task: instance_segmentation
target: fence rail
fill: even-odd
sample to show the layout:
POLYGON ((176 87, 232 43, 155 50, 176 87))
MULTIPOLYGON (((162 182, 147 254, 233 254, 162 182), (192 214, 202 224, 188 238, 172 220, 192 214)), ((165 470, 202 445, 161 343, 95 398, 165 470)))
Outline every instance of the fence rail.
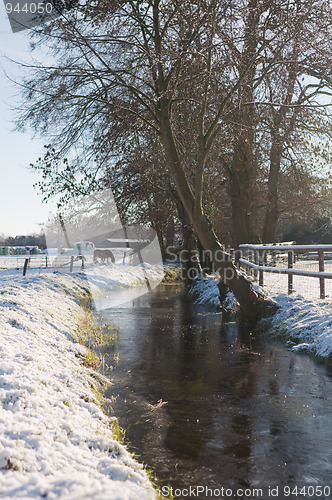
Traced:
POLYGON ((238 262, 247 268, 254 270, 254 276, 257 280, 257 273, 260 287, 264 285, 264 273, 275 273, 288 275, 288 293, 290 294, 294 292, 293 281, 293 276, 300 276, 318 278, 320 287, 320 298, 324 299, 326 295, 325 290, 325 279, 332 279, 332 273, 325 271, 325 266, 324 261, 325 253, 332 253, 332 245, 255 245, 244 244, 239 245, 241 252, 241 257, 238 262), (293 266, 298 255, 307 253, 318 255, 318 270, 316 271, 298 269, 294 269, 293 266), (276 267, 266 265, 268 252, 275 254, 282 251, 287 253, 287 268, 276 267))
MULTIPOLYGON (((87 253, 82 256, 76 253, 57 254, 21 255, 0 255, 0 270, 23 270, 23 275, 25 276, 29 270, 46 270, 50 271, 54 270, 70 272, 82 270, 93 265, 93 252, 87 253)), ((128 250, 127 248, 123 249, 120 248, 112 250, 117 262, 127 263, 132 264, 134 255, 132 249, 128 250)), ((141 251, 137 252, 138 258, 142 260, 141 251)))
MULTIPOLYGON (((75 255, 61 255, 57 256, 49 255, 35 255, 31 256, 23 255, 18 255, 14 256, 0 256, 0 269, 16 269, 18 270, 23 268, 23 275, 25 275, 28 269, 44 269, 49 268, 59 269, 68 268, 72 273, 74 265, 76 267, 84 268, 86 258, 82 259, 75 255)), ((90 259, 92 263, 92 257, 90 259)))

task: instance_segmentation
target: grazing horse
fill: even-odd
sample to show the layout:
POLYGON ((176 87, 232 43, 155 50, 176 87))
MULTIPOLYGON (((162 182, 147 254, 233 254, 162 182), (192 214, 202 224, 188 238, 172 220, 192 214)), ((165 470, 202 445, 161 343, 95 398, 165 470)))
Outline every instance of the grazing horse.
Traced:
POLYGON ((93 260, 95 264, 98 260, 98 258, 100 259, 102 263, 108 262, 110 258, 113 265, 115 262, 115 260, 113 252, 109 249, 95 249, 93 255, 93 260))

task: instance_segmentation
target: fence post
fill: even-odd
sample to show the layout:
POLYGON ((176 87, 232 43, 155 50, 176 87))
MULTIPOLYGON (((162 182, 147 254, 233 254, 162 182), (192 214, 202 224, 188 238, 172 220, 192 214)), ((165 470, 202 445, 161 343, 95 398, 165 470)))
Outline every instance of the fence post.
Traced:
MULTIPOLYGON (((319 272, 324 272, 324 252, 323 250, 319 250, 318 252, 319 264, 319 272)), ((320 283, 320 297, 321 299, 325 299, 325 281, 324 277, 320 277, 319 279, 320 283)))
MULTIPOLYGON (((259 250, 259 256, 258 260, 259 266, 263 266, 264 260, 264 255, 265 251, 263 250, 259 250)), ((264 282, 263 274, 263 270, 259 270, 259 286, 263 286, 264 282)))
MULTIPOLYGON (((255 263, 255 256, 256 252, 250 248, 248 248, 247 251, 247 259, 250 263, 251 262, 255 263)), ((254 277, 255 279, 255 273, 254 269, 250 266, 249 265, 248 273, 249 275, 254 277)))
MULTIPOLYGON (((288 274, 288 294, 292 294, 293 292, 293 276, 292 274, 288 274)), ((291 269, 293 268, 293 251, 289 251, 288 254, 288 268, 291 269)))
POLYGON ((233 249, 234 257, 234 262, 238 270, 239 268, 240 270, 241 263, 240 265, 239 259, 242 258, 242 250, 239 248, 235 249, 233 249))
POLYGON ((23 270, 23 276, 27 275, 26 274, 27 269, 29 261, 28 257, 27 259, 25 259, 23 270))
POLYGON ((70 268, 70 272, 72 272, 73 271, 74 257, 75 256, 71 256, 70 268))
MULTIPOLYGON (((251 257, 250 250, 249 248, 245 248, 244 252, 244 256, 245 260, 249 261, 249 262, 251 261, 251 257)), ((252 276, 252 268, 250 266, 246 266, 245 268, 248 275, 251 276, 252 276)))
MULTIPOLYGON (((260 261, 259 257, 260 253, 259 250, 254 250, 254 264, 259 265, 259 261, 260 261)), ((257 280, 258 274, 257 270, 254 268, 253 276, 255 281, 257 280)))
POLYGON ((230 248, 229 251, 231 258, 231 259, 236 266, 236 261, 235 250, 234 248, 230 248))
POLYGON ((46 254, 46 269, 48 266, 48 257, 46 254))

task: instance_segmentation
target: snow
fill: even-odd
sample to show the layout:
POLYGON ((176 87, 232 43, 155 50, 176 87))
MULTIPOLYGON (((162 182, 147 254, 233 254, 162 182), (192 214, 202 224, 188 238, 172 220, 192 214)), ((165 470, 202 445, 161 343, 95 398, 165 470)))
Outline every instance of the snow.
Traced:
POLYGON ((271 321, 270 331, 276 335, 281 335, 288 339, 288 345, 295 351, 308 351, 320 358, 327 358, 332 356, 332 302, 319 299, 306 299, 300 294, 290 296, 285 294, 280 294, 274 297, 277 301, 279 309, 271 321))
MULTIPOLYGON (((322 300, 318 298, 309 298, 308 290, 312 293, 310 286, 311 282, 309 277, 307 281, 302 281, 302 288, 298 283, 298 290, 304 292, 290 295, 279 292, 270 286, 270 290, 262 289, 253 283, 254 291, 262 291, 276 301, 279 308, 276 314, 271 318, 262 320, 261 325, 271 333, 287 341, 287 346, 295 351, 307 351, 322 359, 332 357, 332 302, 328 300, 322 300)), ((212 275, 198 278, 192 288, 191 293, 195 303, 209 305, 214 307, 219 305, 219 292, 216 276, 212 275)), ((228 292, 223 308, 235 310, 237 303, 232 293, 228 292)))
MULTIPOLYGON (((81 276, 81 281, 85 280, 85 287, 89 288, 92 295, 95 310, 100 310, 125 304, 129 301, 142 295, 157 286, 162 280, 164 276, 164 268, 160 265, 153 265, 146 263, 134 266, 118 264, 114 265, 95 265, 91 263, 82 270, 79 264, 71 276, 77 275, 81 276)), ((68 275, 68 268, 40 267, 27 268, 27 277, 42 276, 54 273, 68 275)), ((0 272, 0 276, 10 278, 22 275, 22 268, 9 268, 0 272)))
POLYGON ((189 289, 189 292, 195 304, 206 305, 213 307, 219 307, 220 305, 218 282, 216 277, 212 275, 207 275, 203 276, 198 276, 195 280, 193 284, 189 289))
MULTIPOLYGON (((112 431, 112 423, 115 417, 105 416, 98 403, 98 388, 107 381, 81 363, 88 350, 75 340, 75 333, 83 310, 76 299, 87 287, 86 277, 77 273, 71 275, 50 273, 46 274, 29 273, 24 278, 16 271, 2 271, 0 275, 0 438, 0 498, 30 499, 37 498, 76 500, 83 499, 109 500, 141 498, 148 499, 157 497, 143 467, 133 459, 124 446, 117 442, 112 431)), ((129 276, 122 270, 113 269, 113 281, 124 286, 134 279, 134 270, 129 276)), ((99 282, 107 282, 104 269, 104 276, 98 278, 99 282)), ((97 288, 97 283, 90 285, 97 288)))
MULTIPOLYGON (((199 305, 203 305, 215 308, 220 308, 220 295, 218 285, 218 276, 214 275, 199 275, 195 280, 192 286, 190 287, 189 292, 194 303, 199 305)), ((228 290, 225 299, 222 305, 223 309, 231 311, 235 310, 238 304, 233 294, 228 290)))
MULTIPOLYGON (((273 334, 281 336, 288 340, 287 346, 295 351, 307 351, 322 359, 330 358, 332 354, 332 279, 325 279, 325 289, 326 297, 323 301, 320 297, 320 285, 318 278, 293 276, 293 292, 290 296, 286 293, 288 288, 288 276, 279 274, 264 273, 264 290, 277 302, 279 309, 276 314, 270 322, 270 330, 273 334)), ((310 260, 306 261, 299 260, 293 266, 303 272, 318 271, 318 262, 310 260)), ((331 261, 325 260, 325 271, 331 272, 331 261)))
MULTIPOLYGON (((81 363, 88 350, 76 341, 75 334, 83 313, 77 298, 89 288, 96 302, 113 290, 116 295, 121 288, 125 293, 137 287, 140 294, 144 292, 146 272, 152 281, 159 282, 161 270, 151 266, 147 268, 119 266, 101 266, 90 270, 88 275, 79 272, 68 274, 30 270, 25 278, 21 276, 21 271, 9 270, 0 273, 0 469, 0 498, 67 500, 94 499, 99 500, 154 499, 156 495, 144 469, 115 438, 111 427, 115 417, 107 417, 101 409, 98 400, 98 388, 107 381, 81 363)), ((305 350, 324 358, 332 356, 332 302, 306 298, 298 294, 291 296, 270 292, 280 307, 273 319, 264 320, 272 333, 288 340, 288 346, 297 351, 305 350)), ((197 303, 215 306, 219 305, 219 291, 215 276, 198 277, 192 291, 197 303)), ((230 291, 226 298, 228 308, 234 308, 236 302, 230 291)))

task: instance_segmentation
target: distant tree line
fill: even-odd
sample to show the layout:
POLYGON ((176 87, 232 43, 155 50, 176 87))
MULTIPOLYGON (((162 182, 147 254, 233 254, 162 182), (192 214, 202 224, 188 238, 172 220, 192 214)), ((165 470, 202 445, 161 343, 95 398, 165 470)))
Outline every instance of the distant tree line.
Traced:
POLYGON ((9 237, 5 239, 5 245, 10 246, 30 246, 32 247, 37 246, 41 249, 45 249, 46 247, 46 242, 44 233, 39 235, 18 235, 14 237, 9 237))

